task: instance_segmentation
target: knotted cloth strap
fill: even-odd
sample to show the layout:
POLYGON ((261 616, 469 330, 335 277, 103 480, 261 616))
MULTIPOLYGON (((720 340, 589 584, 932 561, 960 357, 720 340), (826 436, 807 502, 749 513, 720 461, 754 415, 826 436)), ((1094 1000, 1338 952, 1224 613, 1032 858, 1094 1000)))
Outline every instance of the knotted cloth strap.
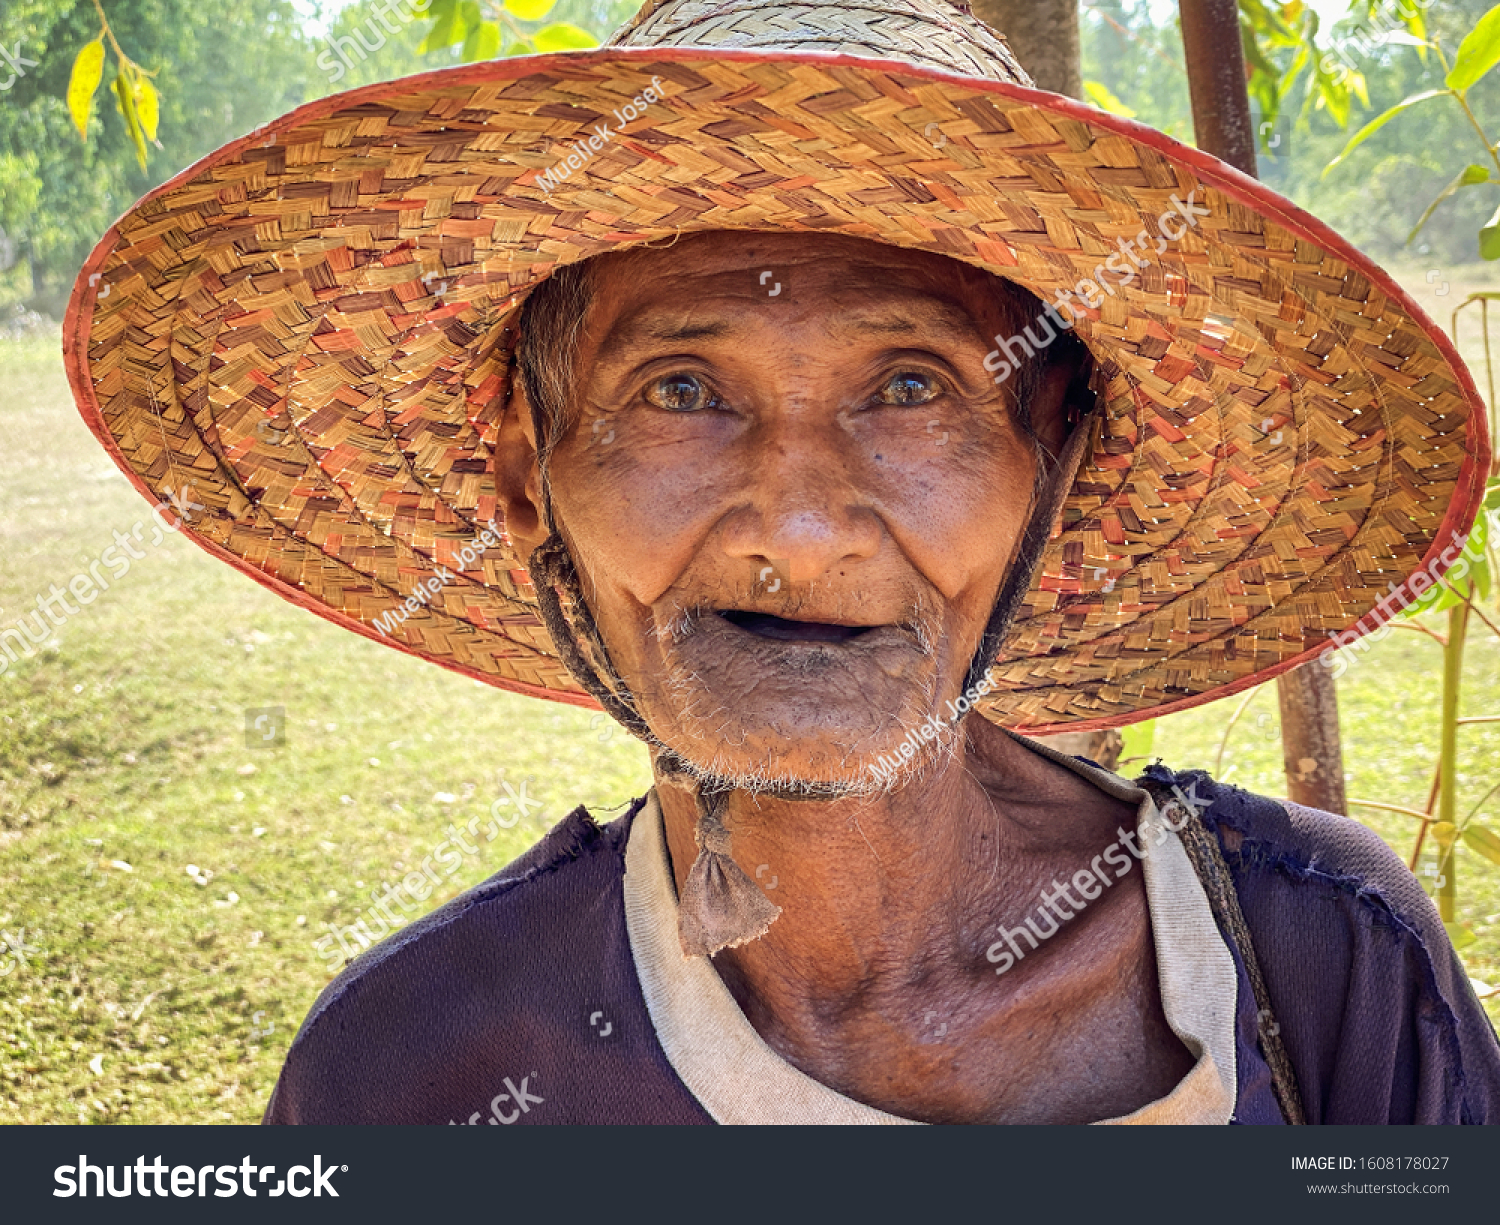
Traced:
POLYGON ((694 834, 699 852, 687 876, 679 907, 679 936, 685 956, 711 956, 722 949, 736 947, 762 936, 781 912, 731 857, 731 836, 721 820, 728 793, 701 785, 694 789, 699 812, 694 834))
POLYGON ((1280 1036, 1280 1027, 1271 1008, 1271 1001, 1238 898, 1233 879, 1217 839, 1195 807, 1181 802, 1165 783, 1143 777, 1136 782, 1150 795, 1164 821, 1176 829, 1193 867, 1203 885, 1215 919, 1226 938, 1237 948, 1250 980, 1257 1007, 1258 1040, 1271 1072, 1273 1089, 1285 1119, 1291 1125, 1306 1125, 1306 1118, 1295 1072, 1280 1036), (1179 820, 1166 816, 1174 807, 1183 817, 1179 820))

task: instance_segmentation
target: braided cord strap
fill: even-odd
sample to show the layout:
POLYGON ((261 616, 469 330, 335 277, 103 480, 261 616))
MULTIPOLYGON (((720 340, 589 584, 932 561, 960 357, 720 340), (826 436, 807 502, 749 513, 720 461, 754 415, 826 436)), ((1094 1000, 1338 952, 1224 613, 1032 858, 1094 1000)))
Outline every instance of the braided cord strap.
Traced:
POLYGON ((539 611, 561 659, 570 672, 608 714, 639 739, 654 744, 654 739, 622 680, 616 675, 583 594, 574 562, 561 535, 554 529, 528 560, 528 572, 537 593, 539 611), (614 683, 614 688, 600 678, 585 652, 557 593, 558 587, 566 593, 577 618, 583 623, 584 632, 614 683))
POLYGON ((1164 821, 1177 831, 1193 867, 1203 885, 1215 920, 1227 939, 1237 948, 1247 971, 1257 1006, 1258 1040, 1271 1072, 1273 1089, 1285 1119, 1291 1125, 1306 1125, 1306 1118, 1295 1072, 1280 1036, 1280 1027, 1272 1011, 1269 993, 1238 898, 1233 879, 1217 839, 1195 807, 1184 803, 1163 784, 1143 777, 1136 782, 1150 795, 1164 821), (1169 819, 1167 813, 1175 808, 1182 817, 1169 819))

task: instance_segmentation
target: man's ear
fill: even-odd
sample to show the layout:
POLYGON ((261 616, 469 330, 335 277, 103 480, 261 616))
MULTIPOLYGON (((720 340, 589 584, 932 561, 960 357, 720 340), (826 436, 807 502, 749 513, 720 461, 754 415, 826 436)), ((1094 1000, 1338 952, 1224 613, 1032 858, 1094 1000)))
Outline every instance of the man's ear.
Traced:
POLYGON ((532 408, 518 370, 513 370, 510 402, 502 416, 494 460, 494 479, 500 511, 522 564, 547 536, 541 512, 541 480, 535 442, 532 408))
POLYGON ((1079 424, 1089 416, 1097 400, 1089 385, 1092 363, 1084 353, 1075 359, 1071 357, 1048 363, 1038 376, 1030 408, 1030 420, 1039 447, 1055 460, 1062 455, 1074 430, 1085 427, 1079 424))

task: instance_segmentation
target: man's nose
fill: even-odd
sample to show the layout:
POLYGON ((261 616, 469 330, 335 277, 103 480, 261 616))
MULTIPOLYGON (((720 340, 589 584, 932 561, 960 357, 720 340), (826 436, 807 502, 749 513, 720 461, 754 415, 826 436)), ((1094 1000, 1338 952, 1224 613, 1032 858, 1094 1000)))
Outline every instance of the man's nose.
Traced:
POLYGON ((828 436, 810 428, 785 428, 761 434, 747 456, 749 475, 744 487, 744 502, 728 516, 723 547, 730 556, 746 560, 763 573, 768 566, 791 583, 802 584, 819 580, 840 565, 872 558, 880 548, 883 530, 877 514, 863 497, 849 469, 846 438, 835 428, 828 436))

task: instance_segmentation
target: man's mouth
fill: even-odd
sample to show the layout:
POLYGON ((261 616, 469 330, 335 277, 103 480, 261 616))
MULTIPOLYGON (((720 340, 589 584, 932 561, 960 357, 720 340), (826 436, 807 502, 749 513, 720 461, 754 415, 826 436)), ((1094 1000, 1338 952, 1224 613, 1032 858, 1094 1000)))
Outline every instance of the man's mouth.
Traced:
POLYGON ((721 610, 717 615, 737 628, 760 638, 785 642, 840 643, 854 640, 880 627, 850 625, 804 620, 795 620, 762 613, 739 610, 721 610))

